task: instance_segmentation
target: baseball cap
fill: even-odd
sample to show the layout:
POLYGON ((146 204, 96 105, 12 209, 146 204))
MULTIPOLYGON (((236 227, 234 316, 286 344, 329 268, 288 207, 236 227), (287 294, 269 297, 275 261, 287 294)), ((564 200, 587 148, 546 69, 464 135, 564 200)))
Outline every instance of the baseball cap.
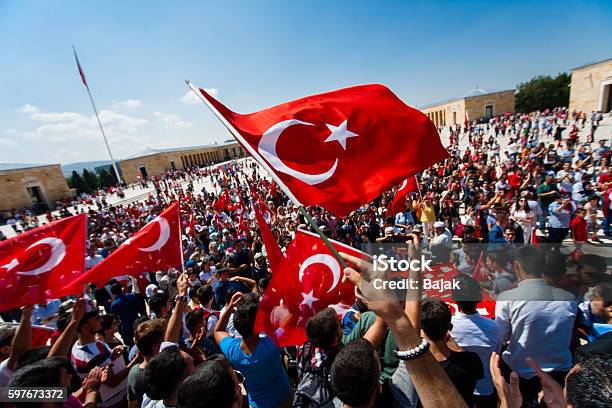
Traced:
POLYGON ((442 221, 436 221, 434 224, 434 228, 445 228, 446 226, 444 222, 442 221))

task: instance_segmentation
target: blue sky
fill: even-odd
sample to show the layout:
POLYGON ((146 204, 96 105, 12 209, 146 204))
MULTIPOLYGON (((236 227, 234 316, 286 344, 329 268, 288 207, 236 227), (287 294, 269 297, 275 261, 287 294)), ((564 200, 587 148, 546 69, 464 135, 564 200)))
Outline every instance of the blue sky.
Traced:
POLYGON ((252 111, 309 94, 361 83, 381 82, 389 86, 408 104, 416 106, 465 93, 477 85, 486 89, 507 89, 538 74, 555 74, 583 64, 612 56, 612 2, 606 1, 570 2, 473 1, 467 2, 321 1, 118 1, 0 1, 0 162, 49 163, 104 159, 108 158, 75 66, 71 46, 76 46, 116 156, 121 159, 148 147, 157 148, 205 144, 230 138, 228 133, 202 105, 186 98, 185 77, 202 87, 215 89, 219 99, 238 112, 252 111))

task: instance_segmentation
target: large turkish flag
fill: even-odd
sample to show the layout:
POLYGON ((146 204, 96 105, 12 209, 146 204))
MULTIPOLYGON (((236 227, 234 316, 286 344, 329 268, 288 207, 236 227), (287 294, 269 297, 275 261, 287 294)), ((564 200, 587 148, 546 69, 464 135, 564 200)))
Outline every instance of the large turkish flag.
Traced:
POLYGON ((239 114, 230 110, 203 90, 202 95, 274 170, 301 203, 305 205, 320 205, 339 216, 343 216, 409 177, 448 157, 435 126, 423 113, 405 104, 385 86, 374 84, 357 86, 306 97, 250 114, 239 114))
MULTIPOLYGON (((274 342, 281 346, 301 345, 306 339, 305 327, 307 320, 319 311, 331 306, 341 318, 355 301, 354 286, 349 280, 342 282, 343 273, 342 268, 332 253, 319 236, 299 229, 295 237, 287 248, 278 268, 275 267, 274 262, 270 258, 273 275, 260 303, 256 317, 255 330, 269 335, 274 342)), ((331 240, 336 250, 361 258, 367 257, 363 253, 353 248, 331 240)))
POLYGON ((61 219, 29 231, 4 241, 0 242, 0 311, 38 303, 43 303, 47 300, 57 298, 57 291, 67 283, 76 279, 83 274, 85 267, 84 263, 87 228, 87 219, 85 214, 61 219))
POLYGON ((82 293, 84 284, 95 283, 97 287, 101 287, 109 280, 115 277, 129 275, 136 277, 146 272, 154 272, 171 268, 179 268, 181 264, 181 241, 179 210, 178 202, 174 202, 158 216, 124 242, 102 262, 98 264, 65 287, 61 293, 65 295, 82 293))

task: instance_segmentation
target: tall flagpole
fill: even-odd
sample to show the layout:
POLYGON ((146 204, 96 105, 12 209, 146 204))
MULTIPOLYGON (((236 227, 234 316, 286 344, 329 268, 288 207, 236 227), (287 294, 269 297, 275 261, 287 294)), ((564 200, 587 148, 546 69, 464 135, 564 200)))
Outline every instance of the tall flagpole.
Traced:
POLYGON ((271 177, 281 189, 292 201, 298 208, 298 210, 310 224, 315 231, 321 238, 333 254, 343 268, 347 268, 347 264, 332 244, 329 239, 319 227, 312 217, 308 213, 303 205, 295 196, 269 165, 231 124, 227 120, 191 83, 189 80, 185 80, 187 85, 208 107, 227 129, 261 166, 268 172, 271 177))
POLYGON ((112 166, 119 185, 120 186, 124 183, 121 177, 117 167, 113 156, 105 133, 93 98, 87 83, 84 72, 80 64, 80 63, 75 49, 73 45, 73 51, 82 80, 85 86, 93 109, 98 123, 106 146, 107 151, 111 160, 112 166))

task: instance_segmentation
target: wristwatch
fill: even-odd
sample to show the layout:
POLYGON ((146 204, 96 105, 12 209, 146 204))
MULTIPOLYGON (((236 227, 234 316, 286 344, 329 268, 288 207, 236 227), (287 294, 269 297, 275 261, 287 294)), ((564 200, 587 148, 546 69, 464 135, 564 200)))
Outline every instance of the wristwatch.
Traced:
POLYGON ((176 295, 175 297, 175 301, 178 302, 186 302, 187 300, 187 296, 185 295, 176 295))

